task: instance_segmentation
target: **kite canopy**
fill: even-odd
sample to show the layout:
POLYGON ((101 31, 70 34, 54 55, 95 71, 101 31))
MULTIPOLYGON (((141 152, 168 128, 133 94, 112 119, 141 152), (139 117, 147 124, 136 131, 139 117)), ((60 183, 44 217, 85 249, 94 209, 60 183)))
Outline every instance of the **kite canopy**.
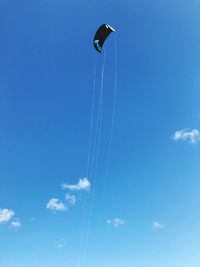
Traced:
POLYGON ((96 50, 101 53, 102 48, 105 41, 107 39, 111 32, 115 32, 115 31, 111 26, 107 24, 104 24, 100 26, 96 33, 94 37, 94 39, 93 43, 96 50))

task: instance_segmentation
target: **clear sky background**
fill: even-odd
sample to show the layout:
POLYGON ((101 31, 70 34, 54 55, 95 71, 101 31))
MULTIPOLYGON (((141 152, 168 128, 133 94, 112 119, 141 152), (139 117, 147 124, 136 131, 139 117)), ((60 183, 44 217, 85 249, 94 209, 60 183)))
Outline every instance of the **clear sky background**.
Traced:
MULTIPOLYGON (((200 145, 199 141, 200 119, 200 0, 134 0, 73 1, 69 0, 0 0, 0 267, 136 267, 200 267, 200 178, 200 145), (116 29, 118 60, 118 78, 116 112, 111 157, 108 176, 104 179, 106 155, 108 147, 108 136, 111 122, 114 81, 114 35, 110 36, 105 46, 107 53, 105 69, 102 135, 93 213, 85 262, 82 266, 78 266, 78 259, 81 252, 80 240, 82 213, 85 199, 89 203, 94 187, 91 176, 86 178, 91 182, 89 190, 79 189, 75 191, 69 190, 70 196, 75 195, 76 203, 71 199, 65 199, 66 190, 61 189, 62 184, 74 185, 78 188, 78 182, 86 176, 87 157, 89 141, 91 111, 94 55, 97 59, 97 74, 100 74, 103 57, 94 50, 92 42, 95 31, 103 23, 108 23, 116 29), (51 199, 59 199, 54 205, 46 206, 51 199)), ((101 81, 97 76, 97 85, 101 81)))

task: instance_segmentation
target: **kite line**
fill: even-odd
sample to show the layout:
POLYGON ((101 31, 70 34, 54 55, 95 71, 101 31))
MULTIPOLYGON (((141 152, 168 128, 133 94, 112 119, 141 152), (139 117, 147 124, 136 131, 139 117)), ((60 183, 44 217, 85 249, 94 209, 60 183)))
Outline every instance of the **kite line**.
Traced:
MULTIPOLYGON (((94 211, 94 205, 96 189, 97 176, 98 172, 100 152, 102 131, 103 111, 104 87, 104 78, 106 58, 106 49, 103 53, 103 60, 101 73, 100 86, 100 91, 98 94, 96 87, 96 54, 94 58, 93 83, 93 93, 91 111, 90 131, 89 136, 89 143, 87 161, 86 174, 86 178, 90 178, 91 185, 92 189, 91 195, 84 195, 82 215, 81 222, 80 245, 78 261, 78 267, 85 267, 86 260, 89 240, 89 236, 91 231, 91 224, 94 211), (95 117, 95 110, 98 113, 95 117)), ((115 115, 116 106, 117 86, 117 54, 116 35, 115 37, 115 53, 114 80, 114 89, 112 109, 112 116, 111 121, 109 138, 108 145, 108 150, 106 159, 105 172, 103 182, 103 192, 106 183, 110 161, 113 135, 115 115)), ((101 53, 105 41, 111 32, 115 31, 112 27, 107 24, 104 24, 100 26, 95 35, 93 43, 96 50, 101 53)))

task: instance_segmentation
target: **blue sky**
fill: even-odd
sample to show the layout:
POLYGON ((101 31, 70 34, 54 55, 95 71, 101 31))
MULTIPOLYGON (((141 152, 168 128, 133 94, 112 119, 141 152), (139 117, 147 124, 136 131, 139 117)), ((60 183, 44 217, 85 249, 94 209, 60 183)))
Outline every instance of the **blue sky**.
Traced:
POLYGON ((88 267, 94 266, 125 267, 199 267, 200 211, 199 150, 200 128, 199 88, 200 82, 199 53, 200 33, 200 2, 171 0, 133 1, 128 0, 110 1, 70 1, 58 0, 12 1, 0 0, 0 211, 0 266, 5 267, 63 267, 67 266, 88 267), (106 53, 102 131, 98 169, 95 186, 93 177, 87 176, 87 157, 89 142, 92 96, 94 55, 96 56, 97 78, 97 93, 99 88, 103 56, 96 53, 92 45, 93 36, 96 30, 102 23, 108 23, 116 29, 118 67, 117 97, 111 156, 108 175, 104 177, 108 145, 108 137, 111 124, 114 84, 115 36, 110 36, 105 45, 106 53), (90 206, 94 193, 93 214, 87 235, 86 227, 81 227, 85 203, 90 206), (81 256, 85 245, 86 257, 81 256), (80 245, 81 235, 84 240, 80 245), (78 258, 83 261, 78 265, 78 258), (87 237, 89 242, 85 244, 87 237))

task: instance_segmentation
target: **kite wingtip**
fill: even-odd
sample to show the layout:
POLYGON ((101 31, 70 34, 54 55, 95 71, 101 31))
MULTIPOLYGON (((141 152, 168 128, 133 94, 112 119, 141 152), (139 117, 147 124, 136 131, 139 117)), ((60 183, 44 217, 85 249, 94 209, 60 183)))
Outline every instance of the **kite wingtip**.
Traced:
POLYGON ((109 25, 110 29, 114 32, 116 32, 116 30, 112 27, 109 25))

